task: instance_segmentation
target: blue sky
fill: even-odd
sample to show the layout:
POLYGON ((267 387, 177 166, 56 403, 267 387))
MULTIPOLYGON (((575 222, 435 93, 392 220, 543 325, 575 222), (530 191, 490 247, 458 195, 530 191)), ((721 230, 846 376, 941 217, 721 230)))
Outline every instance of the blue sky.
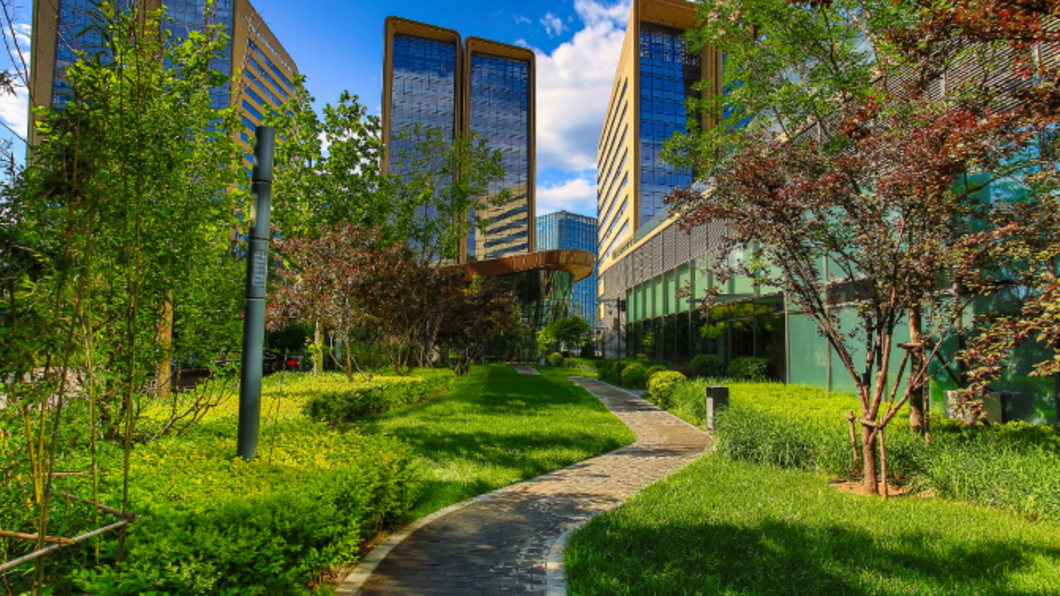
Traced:
MULTIPOLYGON (((475 36, 532 48, 537 55, 537 193, 538 215, 561 209, 596 216, 596 150, 629 12, 629 0, 524 0, 520 2, 493 2, 482 0, 406 0, 395 2, 352 2, 332 0, 251 0, 307 79, 307 85, 319 108, 335 100, 344 88, 357 95, 373 114, 380 111, 384 19, 391 14, 456 30, 464 37, 475 36)), ((26 120, 26 94, 0 98, 0 119, 14 129, 24 133, 26 120)), ((23 48, 29 47, 30 0, 26 0, 15 18, 17 36, 23 48)), ((6 129, 1 134, 13 137, 6 129)))

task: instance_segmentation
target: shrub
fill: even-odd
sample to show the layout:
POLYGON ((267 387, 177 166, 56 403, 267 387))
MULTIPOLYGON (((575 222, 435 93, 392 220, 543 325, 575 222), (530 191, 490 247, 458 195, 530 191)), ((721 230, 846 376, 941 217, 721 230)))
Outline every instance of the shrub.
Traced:
POLYGON ((631 365, 625 366, 621 372, 622 385, 632 388, 639 389, 645 388, 648 379, 647 370, 641 362, 633 362, 631 365))
POLYGON ((303 413, 312 420, 324 421, 334 425, 367 415, 391 410, 438 397, 447 393, 456 379, 452 371, 440 370, 409 377, 374 377, 371 382, 349 382, 339 376, 305 380, 298 384, 298 389, 310 394, 303 406, 303 413))
POLYGON ((686 377, 679 372, 673 371, 660 371, 650 375, 648 385, 649 392, 654 402, 664 408, 669 408, 671 404, 671 398, 674 391, 679 383, 686 381, 686 377))
POLYGON ((595 350, 592 344, 588 344, 583 346, 580 352, 580 357, 586 359, 590 359, 595 358, 595 350))
POLYGON ((562 366, 564 362, 564 356, 559 353, 552 353, 547 357, 547 361, 550 366, 562 366))
POLYGON ((725 367, 724 362, 719 356, 712 354, 699 354, 692 359, 691 366, 695 371, 697 376, 704 378, 719 378, 723 376, 725 372, 725 367))
POLYGON ((769 360, 764 358, 746 357, 741 357, 735 359, 729 363, 727 370, 727 375, 733 379, 751 381, 763 381, 769 379, 769 360))
POLYGON ((667 365, 658 364, 646 367, 646 370, 649 377, 654 374, 658 372, 662 372, 670 370, 667 365))
POLYGON ((586 359, 584 358, 567 358, 564 363, 567 367, 573 368, 581 372, 588 373, 596 373, 598 370, 598 363, 602 363, 602 361, 586 359))
MULTIPOLYGON (((121 566, 106 564, 73 573, 80 592, 115 594, 165 593, 182 594, 294 594, 307 592, 305 586, 322 571, 353 563, 359 546, 387 521, 406 515, 418 494, 410 446, 395 438, 335 432, 304 420, 286 420, 263 431, 257 458, 251 462, 229 456, 236 422, 232 417, 222 421, 202 424, 183 440, 163 440, 133 451, 131 499, 142 519, 130 526, 127 541, 127 562, 121 566)), ((120 502, 120 477, 104 477, 103 498, 110 502, 120 502)))

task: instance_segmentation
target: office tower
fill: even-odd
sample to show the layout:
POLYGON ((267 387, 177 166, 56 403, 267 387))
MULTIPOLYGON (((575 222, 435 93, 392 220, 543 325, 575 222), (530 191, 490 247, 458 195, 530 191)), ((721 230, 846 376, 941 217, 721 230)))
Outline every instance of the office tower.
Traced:
MULTIPOLYGON (((293 92, 293 80, 298 71, 293 61, 248 0, 216 0, 209 22, 222 24, 231 40, 224 56, 213 61, 214 68, 229 76, 243 72, 239 85, 226 84, 211 90, 214 108, 239 107, 246 130, 238 132, 246 149, 245 166, 252 165, 253 131, 268 110, 279 109, 293 92)), ((31 70, 31 103, 61 108, 72 99, 73 93, 64 75, 66 69, 76 61, 75 49, 94 51, 102 45, 98 33, 91 32, 78 36, 92 21, 93 4, 88 0, 36 0, 33 9, 33 35, 31 70)), ((170 21, 167 26, 179 40, 188 30, 201 30, 208 22, 204 14, 205 0, 175 0, 165 4, 170 21)), ((161 0, 146 0, 136 3, 125 1, 118 4, 127 7, 136 6, 142 19, 145 12, 159 9, 163 4, 161 0)), ((36 143, 36 133, 32 125, 29 132, 31 146, 36 143)))
MULTIPOLYGON (((593 253, 596 248, 596 240, 597 220, 593 217, 576 214, 565 211, 561 211, 537 217, 535 239, 538 250, 576 249, 593 253)), ((594 324, 596 317, 596 277, 595 273, 587 278, 574 284, 571 312, 594 324)))
POLYGON ((385 24, 385 46, 383 100, 383 140, 388 152, 386 170, 396 174, 390 162, 400 151, 410 149, 408 142, 398 140, 401 131, 412 124, 441 127, 446 140, 473 133, 486 140, 490 150, 500 150, 506 177, 489 188, 490 195, 507 190, 510 196, 502 205, 488 208, 481 213, 468 213, 469 219, 483 218, 490 222, 482 229, 475 224, 461 246, 461 262, 475 261, 528 253, 534 251, 534 54, 527 49, 473 37, 463 41, 456 31, 389 16, 385 24))

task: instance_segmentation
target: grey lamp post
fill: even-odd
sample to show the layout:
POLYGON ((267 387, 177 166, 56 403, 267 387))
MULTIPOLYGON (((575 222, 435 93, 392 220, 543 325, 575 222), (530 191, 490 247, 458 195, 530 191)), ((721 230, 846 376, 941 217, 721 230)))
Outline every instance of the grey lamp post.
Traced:
POLYGON ((274 131, 272 127, 257 126, 255 132, 255 163, 252 176, 252 191, 256 198, 255 210, 252 214, 248 240, 247 270, 238 426, 237 453, 247 461, 254 457, 259 437, 266 289, 274 143, 274 131))

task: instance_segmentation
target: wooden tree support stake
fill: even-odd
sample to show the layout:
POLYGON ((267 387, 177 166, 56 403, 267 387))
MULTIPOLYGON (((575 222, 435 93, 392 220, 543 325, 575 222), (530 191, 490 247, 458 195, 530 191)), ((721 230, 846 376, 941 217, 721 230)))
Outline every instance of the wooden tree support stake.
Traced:
MULTIPOLYGON (((0 530, 0 537, 13 538, 36 541, 40 538, 38 534, 29 534, 0 530)), ((72 545, 77 543, 70 539, 59 537, 45 536, 45 542, 50 543, 64 545, 72 545)))

